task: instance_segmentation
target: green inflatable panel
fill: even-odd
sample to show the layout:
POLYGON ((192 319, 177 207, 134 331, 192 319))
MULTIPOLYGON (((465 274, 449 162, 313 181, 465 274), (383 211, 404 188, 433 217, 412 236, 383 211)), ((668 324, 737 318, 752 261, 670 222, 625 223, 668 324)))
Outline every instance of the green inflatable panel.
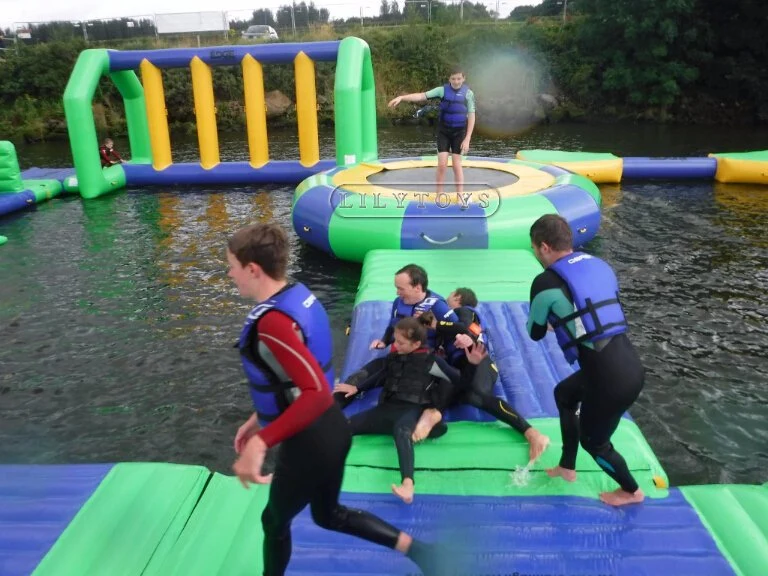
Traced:
POLYGON ((261 574, 263 566, 261 556, 263 535, 260 517, 269 493, 269 486, 252 484, 249 490, 244 489, 237 478, 216 473, 212 476, 203 496, 192 514, 181 535, 174 541, 172 551, 161 556, 153 557, 142 576, 209 575, 261 574))
POLYGON ((552 163, 577 162, 588 162, 610 160, 617 160, 619 157, 611 153, 573 152, 554 150, 546 150, 537 149, 533 150, 519 150, 518 157, 525 160, 547 164, 552 163))
POLYGON ((372 250, 366 256, 355 305, 367 301, 391 301, 394 293, 393 278, 396 271, 407 264, 414 263, 424 266, 429 273, 429 288, 446 296, 462 282, 470 283, 480 301, 529 301, 531 280, 543 270, 531 251, 521 250, 453 250, 449 251, 417 250, 402 251, 372 250))
POLYGON ((698 513, 703 523, 708 529, 723 554, 729 561, 739 576, 764 576, 768 571, 768 484, 761 486, 739 485, 710 485, 683 487, 680 490, 698 513))
POLYGON ((40 203, 58 196, 62 193, 63 189, 60 181, 51 179, 45 180, 24 180, 23 182, 24 190, 31 190, 35 196, 36 203, 40 203))
MULTIPOLYGON (((509 496, 535 495, 573 495, 596 499, 601 491, 614 490, 616 485, 583 450, 579 452, 577 460, 578 482, 572 483, 547 477, 545 469, 558 465, 561 449, 559 420, 555 418, 530 419, 531 424, 551 438, 550 446, 532 468, 529 482, 524 486, 514 486, 510 473, 526 465, 529 459, 528 444, 520 434, 500 423, 455 422, 448 425, 448 433, 439 439, 417 445, 415 453, 418 494, 509 496)), ((343 490, 351 492, 389 493, 391 484, 399 482, 400 477, 396 452, 392 438, 387 436, 359 436, 354 438, 353 447, 347 460, 347 469, 343 490)), ((644 492, 651 498, 665 497, 668 490, 657 488, 654 479, 661 486, 668 486, 667 475, 637 425, 624 418, 611 441, 622 454, 644 492)))
POLYGON ((15 147, 10 141, 0 141, 0 194, 5 193, 14 193, 23 191, 25 189, 22 182, 21 174, 15 147))
POLYGON ((203 491, 211 473, 204 467, 157 463, 123 463, 115 465, 56 542, 34 572, 34 576, 125 576, 142 574, 150 560, 161 561, 180 534, 203 491))
POLYGON ((764 150, 762 151, 740 152, 712 153, 711 156, 718 158, 726 158, 764 162, 768 161, 768 150, 764 150))

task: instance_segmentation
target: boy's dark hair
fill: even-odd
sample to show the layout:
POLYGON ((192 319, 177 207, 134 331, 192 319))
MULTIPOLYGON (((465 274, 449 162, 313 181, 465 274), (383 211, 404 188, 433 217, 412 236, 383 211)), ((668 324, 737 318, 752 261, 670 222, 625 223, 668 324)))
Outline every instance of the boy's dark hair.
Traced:
POLYGON ((573 248, 573 236, 572 231, 567 221, 559 215, 555 214, 545 214, 535 221, 530 230, 530 235, 532 243, 538 247, 545 243, 553 250, 558 251, 565 251, 573 248))
POLYGON ((414 343, 419 342, 423 344, 426 343, 427 335, 426 328, 418 318, 411 317, 407 317, 400 320, 395 326, 395 330, 401 332, 410 342, 414 343))
POLYGON ((408 264, 396 272, 397 275, 404 273, 408 275, 410 279, 410 285, 414 287, 420 285, 426 292, 428 285, 428 276, 425 269, 415 264, 408 264))
POLYGON ((228 249, 243 266, 252 263, 258 264, 267 275, 276 280, 284 280, 286 273, 289 254, 289 246, 287 236, 283 228, 276 224, 270 223, 262 223, 244 227, 233 234, 228 241, 228 249))
POLYGON ((456 74, 460 74, 464 75, 464 70, 462 69, 464 68, 459 65, 454 65, 450 67, 449 72, 449 76, 451 76, 456 74))
POLYGON ((460 300, 462 306, 477 307, 478 303, 477 297, 473 290, 469 288, 458 288, 453 292, 460 300))

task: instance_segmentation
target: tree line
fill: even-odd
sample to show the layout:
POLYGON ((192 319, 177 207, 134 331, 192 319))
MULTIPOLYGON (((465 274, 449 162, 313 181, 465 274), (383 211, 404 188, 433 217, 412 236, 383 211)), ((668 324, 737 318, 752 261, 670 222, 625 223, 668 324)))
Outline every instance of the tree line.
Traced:
MULTIPOLYGON (((368 41, 372 50, 380 116, 387 117, 386 96, 404 91, 415 91, 442 83, 451 63, 478 60, 490 50, 511 50, 533 61, 543 74, 542 90, 556 95, 562 104, 563 118, 587 120, 633 119, 647 121, 698 123, 768 123, 768 70, 765 66, 768 48, 762 26, 768 18, 768 5, 746 0, 569 0, 565 21, 559 0, 547 0, 538 6, 517 8, 508 18, 481 26, 439 21, 437 12, 433 12, 431 26, 369 27, 338 30, 330 23, 298 35, 295 40, 327 40, 351 33, 368 41)), ((36 139, 66 133, 61 98, 78 53, 94 45, 77 36, 0 52, 0 136, 36 139)), ((243 130, 242 73, 236 68, 215 68, 214 79, 220 127, 243 130)), ((194 130, 194 110, 188 69, 164 71, 170 121, 176 130, 194 130)), ((102 79, 93 107, 101 130, 116 134, 124 129, 122 102, 110 80, 102 79)), ((294 77, 289 66, 264 66, 266 90, 278 90, 295 99, 294 77)), ((332 120, 333 64, 316 66, 322 119, 332 120)), ((157 48, 154 39, 136 38, 119 48, 157 48)), ((402 3, 382 1, 380 17, 392 16, 392 10, 402 11, 402 3)), ((270 17, 268 11, 255 11, 251 20, 270 17)), ((285 18, 279 10, 272 16, 276 23, 285 18)), ((314 8, 319 22, 326 16, 321 9, 314 8)), ((483 87, 472 85, 477 94, 483 87)), ((411 114, 398 108, 394 113, 411 114)))

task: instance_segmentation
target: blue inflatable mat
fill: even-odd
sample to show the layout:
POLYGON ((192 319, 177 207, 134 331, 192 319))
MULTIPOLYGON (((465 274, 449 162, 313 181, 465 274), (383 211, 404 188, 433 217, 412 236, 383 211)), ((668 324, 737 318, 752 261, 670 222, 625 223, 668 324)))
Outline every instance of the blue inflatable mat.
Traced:
POLYGON ((25 576, 31 574, 36 567, 113 466, 112 464, 90 465, 0 466, 0 576, 25 576))
POLYGON ((62 182, 67 178, 76 174, 74 168, 44 168, 32 167, 22 172, 21 175, 22 179, 27 180, 44 180, 48 179, 55 180, 62 182))
MULTIPOLYGON (((489 337, 490 352, 502 376, 496 381, 494 393, 508 402, 526 418, 557 417, 558 413, 553 396, 553 389, 558 382, 573 372, 574 368, 566 362, 553 334, 549 334, 541 342, 534 342, 528 337, 526 325, 529 307, 527 303, 513 302, 482 302, 478 309, 489 337)), ((382 356, 387 352, 369 350, 370 342, 382 336, 388 323, 392 302, 368 301, 358 304, 354 309, 351 332, 341 381, 374 358, 382 356)), ((473 421, 490 421, 494 419, 474 407, 462 406, 448 411, 446 421, 468 420, 473 421)), ((374 390, 350 405, 345 411, 350 415, 372 407, 377 401, 379 390, 374 390)))
MULTIPOLYGON (((406 531, 412 530, 424 540, 433 541, 439 538, 457 555, 449 563, 473 576, 492 575, 643 576, 708 576, 733 575, 734 571, 718 549, 714 540, 693 509, 677 489, 672 489, 667 499, 646 499, 644 505, 615 510, 595 500, 565 496, 527 497, 466 497, 419 495, 411 506, 403 505, 390 495, 343 494, 342 501, 346 505, 367 510, 386 519, 406 531)), ((294 555, 287 574, 294 576, 317 574, 415 575, 419 572, 408 560, 385 549, 350 536, 341 535, 317 528, 306 509, 293 524, 294 555)))

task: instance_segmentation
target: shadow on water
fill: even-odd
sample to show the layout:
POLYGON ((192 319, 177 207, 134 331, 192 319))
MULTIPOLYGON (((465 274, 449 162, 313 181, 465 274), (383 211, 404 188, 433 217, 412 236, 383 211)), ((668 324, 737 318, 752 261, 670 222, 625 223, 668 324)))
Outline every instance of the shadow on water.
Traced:
MULTIPOLYGON (((66 196, 0 221, 0 232, 11 239, 0 254, 0 462, 89 462, 144 460, 196 463, 228 473, 233 457, 231 442, 238 424, 249 415, 248 397, 234 344, 250 304, 239 297, 227 277, 224 253, 227 237, 237 228, 256 221, 276 221, 291 230, 292 186, 233 186, 134 190, 88 201, 66 196)), ((588 247, 617 267, 633 339, 647 366, 647 386, 632 412, 675 485, 716 482, 763 482, 768 462, 768 393, 763 385, 768 378, 768 309, 764 296, 768 278, 768 188, 701 182, 630 182, 601 187, 604 203, 601 230, 588 247)), ((710 152, 764 148, 768 132, 696 128, 549 125, 505 138, 474 138, 472 154, 511 157, 524 147, 610 152, 623 156, 703 156, 710 152)), ((338 261, 292 237, 294 253, 290 268, 291 277, 310 285, 326 305, 334 328, 335 363, 340 368, 361 266, 338 261)), ((432 128, 380 126, 380 157, 414 156, 432 153, 432 128)), ((23 166, 65 166, 70 162, 68 147, 59 143, 18 148, 23 166)), ((298 156, 295 133, 270 133, 270 155, 278 160, 298 156)), ((220 135, 223 158, 245 160, 244 135, 220 135)), ((195 161, 197 151, 195 138, 174 137, 174 161, 195 161)), ((321 133, 321 156, 333 157, 333 133, 321 133)), ((128 150, 127 142, 116 142, 119 150, 128 150)))

